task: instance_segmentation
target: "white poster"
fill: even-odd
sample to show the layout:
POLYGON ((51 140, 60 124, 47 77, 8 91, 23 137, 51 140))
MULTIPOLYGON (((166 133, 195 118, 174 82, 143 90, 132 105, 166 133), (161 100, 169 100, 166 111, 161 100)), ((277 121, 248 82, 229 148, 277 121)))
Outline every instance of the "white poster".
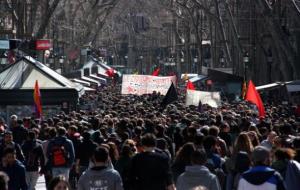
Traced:
POLYGON ((138 95, 147 94, 151 94, 154 92, 152 91, 160 92, 163 96, 167 93, 172 81, 175 85, 176 83, 176 76, 160 77, 148 75, 123 75, 122 86, 121 94, 134 94, 138 95))
POLYGON ((211 92, 201 91, 191 90, 187 90, 186 97, 186 104, 187 106, 192 105, 198 106, 199 105, 199 101, 201 101, 202 104, 207 104, 211 106, 211 107, 215 107, 215 108, 221 105, 221 97, 219 92, 211 92))

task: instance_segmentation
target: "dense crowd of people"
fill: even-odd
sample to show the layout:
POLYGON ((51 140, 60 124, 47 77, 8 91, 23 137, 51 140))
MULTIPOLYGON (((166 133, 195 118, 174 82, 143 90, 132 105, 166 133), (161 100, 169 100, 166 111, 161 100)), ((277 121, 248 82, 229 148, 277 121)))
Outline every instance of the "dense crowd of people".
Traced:
POLYGON ((81 98, 81 103, 93 102, 96 109, 88 110, 73 111, 67 114, 62 112, 53 117, 40 120, 33 118, 20 118, 16 115, 12 115, 9 121, 0 120, 1 141, 0 148, 1 167, 0 178, 0 189, 19 190, 34 190, 40 175, 44 175, 48 190, 76 189, 81 190, 189 190, 246 190, 254 189, 269 190, 274 189, 285 190, 295 190, 300 188, 300 119, 299 108, 291 105, 270 104, 266 106, 266 116, 259 118, 253 105, 243 102, 229 103, 224 101, 219 108, 212 108, 207 105, 191 106, 184 106, 184 90, 179 90, 179 99, 161 110, 162 96, 158 93, 140 96, 130 95, 121 95, 118 86, 108 86, 96 92, 88 93, 81 98))

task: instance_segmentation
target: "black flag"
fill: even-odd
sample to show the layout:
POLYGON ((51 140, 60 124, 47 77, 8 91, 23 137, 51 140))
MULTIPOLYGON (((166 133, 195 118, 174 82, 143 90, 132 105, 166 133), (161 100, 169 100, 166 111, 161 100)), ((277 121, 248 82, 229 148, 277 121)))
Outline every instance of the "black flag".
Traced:
POLYGON ((177 100, 178 98, 177 92, 175 87, 173 83, 174 82, 172 82, 167 92, 167 93, 164 98, 161 104, 162 109, 166 108, 167 105, 177 100))

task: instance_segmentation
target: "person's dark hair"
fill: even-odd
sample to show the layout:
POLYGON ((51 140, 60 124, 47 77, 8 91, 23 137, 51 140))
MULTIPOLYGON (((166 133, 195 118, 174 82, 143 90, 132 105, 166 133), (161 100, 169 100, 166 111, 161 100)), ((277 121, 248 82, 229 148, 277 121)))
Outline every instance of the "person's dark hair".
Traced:
POLYGON ((94 153, 94 158, 96 162, 106 162, 109 156, 109 152, 108 149, 107 149, 104 147, 100 147, 96 148, 96 149, 94 153))
POLYGON ((0 172, 0 189, 3 190, 8 190, 8 184, 9 178, 7 174, 1 171, 0 172))
POLYGON ((168 146, 167 142, 164 138, 161 138, 157 139, 157 148, 162 149, 160 150, 164 150, 168 148, 168 146))
POLYGON ((207 160, 207 156, 205 150, 203 149, 197 149, 199 150, 195 150, 192 154, 191 157, 191 161, 193 165, 203 165, 205 164, 207 160))
POLYGON ((51 127, 49 130, 49 136, 50 138, 54 138, 57 134, 56 128, 55 127, 51 127))
POLYGON ((70 187, 69 183, 66 180, 63 176, 56 176, 58 177, 54 177, 50 182, 48 188, 48 190, 54 190, 57 185, 61 182, 65 182, 68 187, 70 187))
POLYGON ((216 137, 212 136, 209 136, 205 137, 203 142, 203 146, 205 150, 209 150, 217 144, 217 140, 216 137))
POLYGON ((82 135, 84 141, 85 140, 90 140, 91 139, 91 135, 88 131, 84 131, 82 135))
POLYGON ((207 127, 202 127, 200 130, 201 133, 205 136, 207 136, 209 131, 209 128, 207 127))
POLYGON ((13 148, 5 148, 3 154, 3 156, 6 156, 8 154, 16 154, 16 150, 13 148))
POLYGON ((214 126, 213 126, 209 128, 209 130, 208 134, 212 136, 217 137, 219 133, 219 131, 220 131, 218 127, 214 126))
POLYGON ((156 138, 152 133, 148 133, 144 135, 141 139, 141 143, 143 146, 150 147, 155 147, 156 145, 156 138))
POLYGON ((128 145, 123 145, 121 151, 121 156, 124 157, 131 157, 133 155, 132 148, 128 145))
POLYGON ((295 151, 289 148, 280 148, 276 150, 274 154, 277 160, 292 160, 295 156, 295 151))
POLYGON ((59 127, 57 131, 57 132, 59 136, 63 136, 66 135, 66 129, 63 127, 59 127))
POLYGON ((77 132, 78 129, 75 125, 71 125, 68 129, 72 130, 73 132, 77 132))
POLYGON ((296 149, 300 149, 300 137, 296 137, 293 142, 293 147, 296 149))
POLYGON ((31 129, 28 133, 28 139, 31 140, 35 140, 36 138, 36 133, 32 130, 31 129))
POLYGON ((189 142, 189 143, 184 144, 177 152, 176 154, 175 161, 173 162, 178 163, 183 163, 187 165, 191 164, 191 156, 194 151, 195 151, 195 147, 194 144, 189 142))
POLYGON ((195 146, 200 147, 204 146, 203 145, 203 141, 205 136, 201 133, 197 134, 194 138, 194 142, 195 146))
POLYGON ((137 126, 136 128, 135 126, 134 133, 139 136, 140 134, 141 136, 142 131, 142 127, 141 126, 137 126))

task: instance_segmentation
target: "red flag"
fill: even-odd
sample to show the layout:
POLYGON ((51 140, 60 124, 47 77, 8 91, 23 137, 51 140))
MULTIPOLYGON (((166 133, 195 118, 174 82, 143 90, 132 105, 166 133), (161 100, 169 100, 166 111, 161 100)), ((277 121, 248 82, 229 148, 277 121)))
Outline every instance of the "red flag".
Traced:
POLYGON ((36 117, 39 118, 41 118, 42 114, 41 98, 41 95, 38 83, 38 80, 36 80, 34 90, 34 101, 36 113, 36 117))
POLYGON ((112 69, 109 69, 105 72, 110 78, 114 77, 115 73, 114 69, 110 68, 112 69))
POLYGON ((160 72, 160 68, 157 68, 157 69, 153 71, 152 76, 158 76, 160 72))
POLYGON ((245 99, 246 100, 256 105, 259 112, 259 116, 262 117, 266 116, 265 115, 265 109, 262 101, 260 96, 255 87, 252 81, 250 79, 248 86, 248 88, 245 99))
POLYGON ((194 87, 193 83, 188 80, 187 82, 186 89, 189 90, 195 90, 195 85, 194 87))

